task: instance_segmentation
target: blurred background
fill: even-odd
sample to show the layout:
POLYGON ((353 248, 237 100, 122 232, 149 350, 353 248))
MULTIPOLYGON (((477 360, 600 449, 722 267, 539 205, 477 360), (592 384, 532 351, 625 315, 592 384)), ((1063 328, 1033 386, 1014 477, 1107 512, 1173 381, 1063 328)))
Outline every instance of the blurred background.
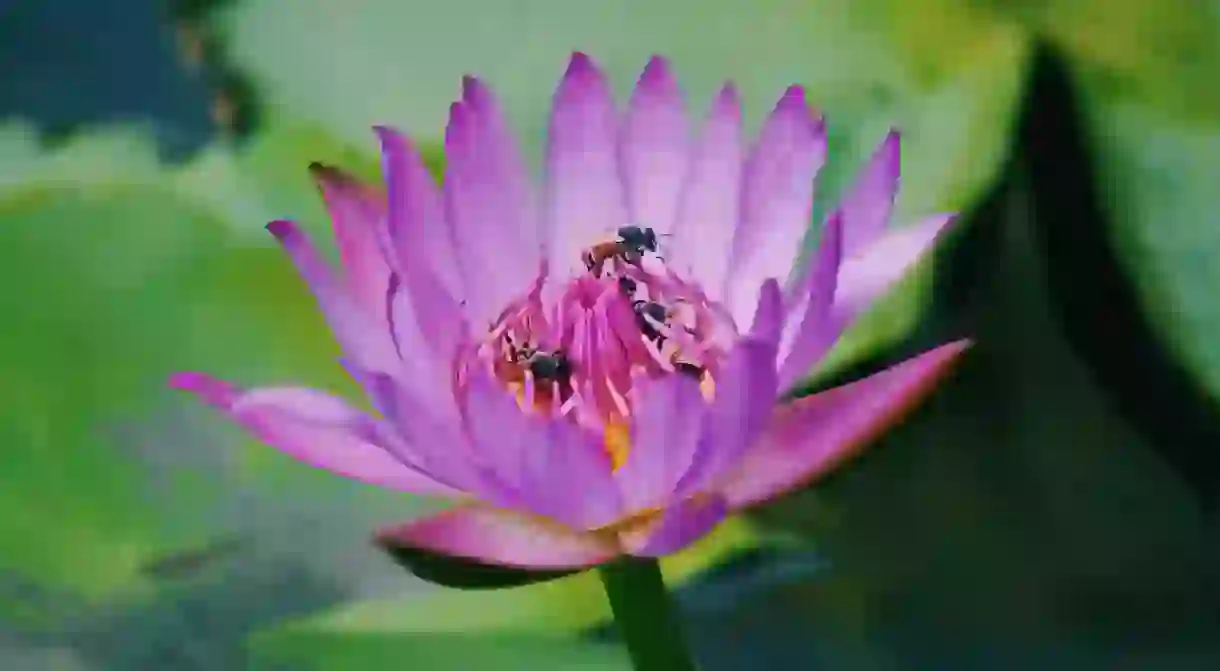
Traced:
POLYGON ((627 669, 594 575, 487 593, 441 589, 408 576, 366 543, 373 525, 425 513, 428 504, 318 473, 243 438, 209 412, 163 389, 167 372, 194 368, 248 383, 298 381, 355 395, 308 295, 261 226, 273 217, 294 217, 320 234, 329 225, 304 167, 319 159, 377 178, 372 123, 393 123, 419 140, 440 166, 439 140, 462 73, 484 75, 537 158, 551 92, 574 48, 589 52, 611 73, 622 99, 650 54, 670 56, 697 115, 725 77, 739 82, 753 130, 788 83, 803 83, 829 120, 831 147, 816 222, 891 124, 905 130, 898 225, 934 211, 962 210, 963 220, 933 257, 860 322, 811 380, 807 392, 863 375, 954 336, 973 335, 979 343, 953 377, 867 456, 814 487, 732 523, 668 564, 703 669, 1218 669, 1220 654, 1220 228, 1220 2, 1183 0, 621 0, 617 2, 420 0, 0 0, 0 560, 0 669, 15 670, 627 669))

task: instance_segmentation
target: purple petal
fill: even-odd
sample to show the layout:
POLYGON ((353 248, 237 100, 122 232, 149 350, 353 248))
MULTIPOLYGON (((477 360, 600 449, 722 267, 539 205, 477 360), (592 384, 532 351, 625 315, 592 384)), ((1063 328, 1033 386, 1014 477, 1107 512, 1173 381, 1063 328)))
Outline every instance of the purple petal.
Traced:
POLYGON ((615 544, 602 536, 570 530, 555 523, 481 505, 467 505, 444 511, 423 519, 383 530, 378 535, 378 543, 416 548, 446 555, 475 559, 506 566, 541 569, 579 568, 604 563, 620 553, 615 544))
POLYGON ((742 166, 741 103, 736 89, 730 84, 724 86, 713 103, 699 141, 693 151, 690 172, 681 196, 677 221, 674 228, 674 249, 668 252, 677 270, 689 272, 713 300, 722 301, 734 236, 738 221, 742 166))
POLYGON ((472 371, 467 391, 467 426, 478 451, 502 482, 517 493, 523 505, 532 512, 576 528, 593 529, 610 523, 622 516, 621 498, 612 476, 611 460, 599 436, 594 437, 581 428, 566 421, 526 415, 518 406, 516 400, 483 370, 472 371))
MULTIPOLYGON (((732 467, 764 428, 778 394, 775 361, 777 348, 778 328, 767 323, 763 328, 739 341, 730 353, 715 378, 716 394, 706 413, 699 445, 690 470, 683 476, 676 489, 678 497, 704 492, 732 467)), ((780 298, 777 283, 769 280, 760 292, 758 313, 765 314, 779 310, 780 298)))
POLYGON ((458 301, 463 296, 456 256, 454 234, 444 216, 440 192, 416 149, 406 137, 389 127, 379 126, 374 129, 381 143, 384 176, 387 186, 387 206, 388 230, 398 257, 398 268, 407 274, 406 280, 412 287, 418 283, 413 279, 422 274, 430 275, 430 284, 442 287, 447 295, 458 301))
POLYGON ((463 102, 453 104, 445 139, 447 163, 444 189, 447 208, 456 238, 468 305, 468 315, 473 323, 485 323, 494 319, 512 299, 525 293, 541 261, 541 238, 537 216, 525 169, 491 92, 474 77, 465 77, 463 102))
POLYGON ((908 271, 911 266, 934 244, 940 234, 956 217, 952 214, 940 214, 928 218, 918 223, 888 232, 867 247, 844 259, 840 267, 833 307, 835 317, 845 324, 865 309, 908 271))
POLYGON ((898 421, 927 394, 971 343, 966 339, 939 347, 862 380, 815 395, 801 398, 776 409, 765 432, 745 455, 719 489, 734 510, 773 498, 829 472, 859 452, 883 431, 898 421))
POLYGON ((401 461, 432 475, 438 480, 475 496, 491 498, 500 492, 487 479, 477 465, 471 441, 464 435, 455 403, 451 400, 446 405, 440 397, 452 391, 439 385, 433 397, 422 396, 385 374, 353 370, 353 374, 367 391, 374 406, 388 421, 402 438, 404 443, 394 451, 401 461))
POLYGON ((767 277, 785 278, 793 267, 805 235, 811 224, 815 179, 826 158, 826 138, 823 120, 814 116, 806 103, 803 90, 795 86, 788 89, 764 125, 759 140, 746 165, 743 182, 741 223, 734 240, 727 299, 727 305, 739 325, 749 321, 758 288, 767 277))
POLYGON ((804 280, 798 285, 799 291, 787 316, 784 335, 779 352, 779 389, 787 389, 808 373, 836 341, 844 325, 841 320, 836 320, 832 311, 839 273, 842 249, 842 218, 835 212, 827 221, 813 266, 804 275, 804 280))
POLYGON ((312 291, 334 335, 349 358, 364 368, 394 374, 397 370, 399 361, 385 322, 364 311, 351 293, 338 282, 324 260, 310 242, 308 238, 293 222, 281 220, 267 224, 267 229, 277 238, 312 291))
POLYGON ((616 115, 611 90, 604 76, 586 55, 577 52, 572 58, 566 73, 555 94, 549 132, 546 166, 546 225, 550 243, 549 256, 551 269, 561 275, 581 270, 581 250, 612 237, 617 228, 628 224, 616 152, 617 146, 616 115))
POLYGON ((679 197, 687 169, 690 140, 682 95, 667 62, 662 57, 652 57, 638 80, 624 123, 621 149, 622 165, 630 223, 655 228, 659 233, 670 233, 674 226, 679 197))
POLYGON ((321 191, 330 216, 346 280, 355 297, 370 314, 380 314, 390 272, 390 262, 385 256, 388 234, 385 224, 385 199, 369 186, 360 183, 350 175, 336 168, 314 163, 309 168, 321 191))
POLYGON ((260 440, 308 464, 350 478, 392 489, 427 495, 454 496, 461 492, 436 481, 392 456, 387 445, 377 443, 386 433, 379 430, 375 419, 351 407, 340 399, 314 390, 299 388, 269 388, 241 391, 227 383, 200 373, 180 373, 171 377, 169 384, 172 388, 189 391, 219 410, 260 440))
POLYGON ((852 256, 863 250, 885 233, 893 208, 898 185, 900 166, 900 135, 897 130, 891 130, 857 177, 853 185, 844 197, 839 209, 844 217, 844 244, 845 256, 852 256))
POLYGON ((701 495, 689 499, 665 509, 658 519, 644 527, 631 529, 620 533, 620 542, 628 554, 645 557, 659 557, 675 553, 685 548, 711 531, 728 513, 726 501, 718 495, 701 495))
POLYGON ((672 375, 656 379, 640 378, 633 383, 635 410, 632 415, 630 446, 625 463, 614 474, 622 493, 626 514, 666 505, 677 484, 690 467, 698 447, 706 404, 701 394, 698 382, 685 376, 672 375))

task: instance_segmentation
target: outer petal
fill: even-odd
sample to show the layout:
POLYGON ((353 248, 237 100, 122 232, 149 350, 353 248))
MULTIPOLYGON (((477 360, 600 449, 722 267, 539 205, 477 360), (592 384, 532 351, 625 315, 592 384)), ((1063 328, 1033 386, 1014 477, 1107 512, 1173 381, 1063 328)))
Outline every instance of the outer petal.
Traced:
POLYGON ((456 302, 464 296, 457 264, 454 233, 444 216, 440 192, 417 151, 406 137, 388 127, 375 127, 382 146, 383 170, 387 186, 388 231, 396 252, 398 271, 404 273, 404 280, 413 297, 435 295, 438 288, 456 302))
POLYGON ((845 325, 844 320, 837 317, 833 309, 839 273, 842 247, 842 217, 835 213, 828 218, 813 266, 806 272, 788 312, 778 357, 779 369, 779 389, 787 389, 809 371, 833 345, 845 325))
POLYGON ((852 256, 862 251, 885 233, 892 212, 897 191, 900 169, 900 134, 893 129, 874 153, 844 197, 839 208, 844 218, 844 244, 846 256, 852 256))
POLYGON ((586 55, 576 52, 555 95, 550 123, 546 167, 547 178, 545 219, 550 243, 549 256, 551 269, 561 275, 581 269, 580 253, 585 248, 613 236, 618 227, 626 225, 627 219, 617 159, 616 115, 611 90, 604 76, 586 55))
POLYGON ((784 493, 830 471, 859 451, 927 394, 938 380, 971 344, 967 339, 932 350, 865 379, 815 395, 799 399, 776 409, 766 432, 748 452, 719 490, 734 510, 755 504, 784 493))
POLYGON ((637 556, 658 557, 678 552, 708 533, 726 516, 728 509, 725 499, 717 495, 704 495, 691 498, 666 509, 657 520, 641 528, 636 528, 620 533, 620 542, 628 553, 637 556))
POLYGON ((662 57, 652 57, 639 79, 625 119, 620 149, 630 222, 666 233, 672 232, 682 185, 687 171, 690 140, 681 92, 667 62, 662 57))
POLYGON ((329 212, 348 286, 362 306, 372 315, 380 315, 384 305, 384 298, 391 268, 384 252, 389 248, 388 232, 385 219, 385 201, 382 195, 339 169, 315 163, 310 165, 310 171, 321 191, 329 212))
POLYGON ((632 416, 630 447, 625 463, 614 474, 622 493, 627 514, 667 505, 677 484, 690 467, 698 448, 706 405, 697 381, 680 375, 671 375, 651 380, 642 376, 633 383, 634 403, 635 410, 632 416))
POLYGON ((709 297, 718 301, 723 299, 734 235, 739 218, 742 165, 741 106, 739 95, 731 84, 726 84, 714 100, 698 144, 694 150, 689 174, 682 193, 677 220, 674 229, 674 248, 667 251, 675 268, 685 271, 705 289, 709 297))
POLYGON ((844 259, 840 267, 834 307, 835 317, 845 324, 865 309, 908 270, 934 243, 943 230, 953 221, 955 214, 940 214, 928 218, 916 224, 889 232, 852 256, 844 259))
POLYGON ((612 476, 612 464, 599 436, 595 438, 581 428, 562 420, 554 421, 524 414, 517 405, 516 401, 483 371, 472 372, 468 388, 467 425, 478 452, 495 471, 501 481, 515 492, 521 504, 534 514, 552 519, 574 528, 592 529, 611 523, 622 516, 621 498, 612 476))
POLYGON ((741 223, 734 239, 727 304, 739 326, 750 320, 758 288, 765 279, 772 277, 786 278, 795 263, 803 239, 811 224, 814 188, 814 181, 826 158, 826 138, 823 121, 812 114, 805 100, 803 89, 794 86, 788 89, 763 127, 759 141, 748 161, 743 178, 741 223))
POLYGON ((450 509, 426 518, 382 531, 378 534, 380 542, 407 546, 442 554, 480 560, 507 566, 542 569, 578 568, 603 563, 615 557, 619 552, 615 544, 602 536, 574 531, 554 523, 482 505, 468 505, 450 509))
POLYGON ((170 379, 170 387, 192 392, 227 415, 257 438, 306 463, 353 479, 393 489, 428 495, 456 496, 457 491, 436 481, 392 456, 385 444, 377 444, 385 433, 378 431, 375 420, 337 398, 314 390, 299 388, 268 388, 241 392, 227 383, 199 373, 178 373, 170 379))
POLYGON ((541 258, 541 237, 533 199, 522 163, 490 91, 474 77, 464 79, 462 102, 453 104, 445 139, 448 164, 444 188, 446 205, 455 236, 468 304, 468 315, 475 324, 491 321, 511 299, 523 293, 533 278, 541 258))
POLYGON ((706 491, 734 465, 762 431, 777 398, 777 383, 775 359, 779 333, 778 316, 782 309, 778 286, 773 279, 762 286, 757 311, 760 316, 755 331, 739 342, 729 354, 716 377, 716 395, 706 413, 699 446, 691 468, 677 485, 675 496, 685 497, 706 491))
POLYGON ((386 321, 366 313, 347 290, 337 281, 321 256, 309 241, 308 237, 291 222, 282 220, 269 223, 266 228, 277 238, 312 291, 332 331, 349 358, 364 368, 393 374, 397 371, 398 360, 386 321))

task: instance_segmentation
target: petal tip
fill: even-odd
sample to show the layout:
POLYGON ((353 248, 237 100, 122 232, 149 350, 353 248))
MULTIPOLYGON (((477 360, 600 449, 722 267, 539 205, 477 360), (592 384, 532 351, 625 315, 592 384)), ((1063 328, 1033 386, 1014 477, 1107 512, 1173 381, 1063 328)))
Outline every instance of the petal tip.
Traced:
POLYGON ((189 371, 174 373, 167 379, 167 386, 172 389, 193 393, 209 404, 218 407, 226 407, 230 405, 235 395, 235 389, 228 383, 203 373, 189 371))
POLYGON ((265 227, 273 236, 282 241, 295 235, 297 230, 295 223, 290 220, 275 220, 268 223, 265 227))

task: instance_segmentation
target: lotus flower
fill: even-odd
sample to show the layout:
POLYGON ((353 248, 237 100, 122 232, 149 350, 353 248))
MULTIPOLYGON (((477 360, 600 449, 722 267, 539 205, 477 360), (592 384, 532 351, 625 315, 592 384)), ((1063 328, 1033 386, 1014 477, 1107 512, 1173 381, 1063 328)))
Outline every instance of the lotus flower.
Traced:
POLYGON ((795 86, 786 90, 749 151, 742 140, 740 95, 728 84, 716 94, 697 140, 689 132, 681 94, 665 60, 649 61, 621 118, 605 77, 587 56, 575 53, 554 96, 542 189, 536 192, 490 90, 476 78, 466 77, 445 133, 447 170, 440 190, 409 140, 387 127, 376 128, 383 152, 384 190, 364 185, 331 167, 312 168, 333 221, 343 272, 336 275, 295 224, 279 220, 268 225, 311 289, 344 352, 343 364, 368 394, 375 416, 321 391, 290 386, 243 389, 200 373, 177 373, 170 384, 194 393, 263 441, 311 465, 374 485, 458 502, 448 511, 380 531, 382 543, 504 566, 559 570, 597 565, 621 555, 655 557, 678 551, 709 531, 728 514, 805 484, 847 459, 912 404, 968 345, 967 340, 941 346, 860 381, 783 404, 781 394, 809 372, 854 318, 928 248, 952 218, 944 214, 889 232, 888 224, 898 182, 899 135, 889 134, 823 228, 813 261, 786 282, 810 225, 815 179, 827 156, 824 125, 795 86))

